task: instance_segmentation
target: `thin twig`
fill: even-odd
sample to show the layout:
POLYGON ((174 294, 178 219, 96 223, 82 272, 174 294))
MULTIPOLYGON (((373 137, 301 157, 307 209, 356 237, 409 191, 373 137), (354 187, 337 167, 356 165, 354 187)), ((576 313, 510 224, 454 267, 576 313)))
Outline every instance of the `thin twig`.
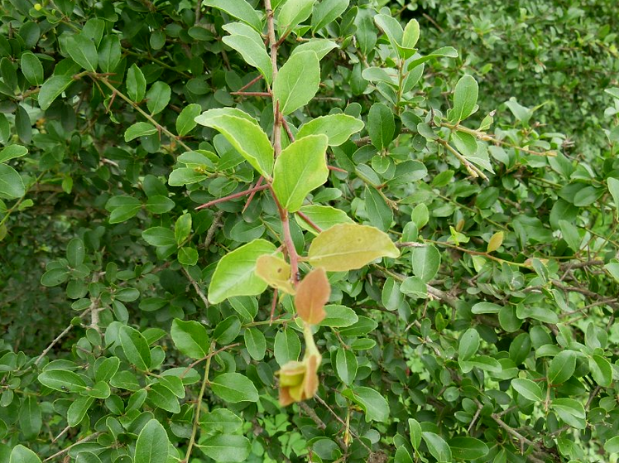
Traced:
POLYGON ((196 281, 189 273, 185 267, 182 267, 183 272, 186 276, 190 282, 196 292, 205 305, 205 308, 208 308, 210 305, 208 300, 206 296, 196 281))
POLYGON ((254 192, 261 191, 271 187, 268 185, 261 185, 263 186, 254 187, 247 190, 216 199, 209 202, 203 204, 195 208, 196 211, 201 209, 210 207, 217 204, 248 195, 254 192))
POLYGON ((43 463, 50 461, 57 457, 66 453, 72 448, 76 446, 92 440, 96 438, 103 433, 99 432, 96 432, 92 434, 80 440, 79 440, 68 447, 43 460, 43 463))

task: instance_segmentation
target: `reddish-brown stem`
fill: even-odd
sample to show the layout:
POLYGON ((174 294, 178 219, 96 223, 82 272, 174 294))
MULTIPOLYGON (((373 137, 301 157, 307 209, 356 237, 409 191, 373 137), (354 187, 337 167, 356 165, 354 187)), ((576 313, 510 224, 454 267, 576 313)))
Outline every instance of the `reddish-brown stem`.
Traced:
POLYGON ((210 207, 216 204, 224 202, 241 197, 260 191, 264 190, 270 187, 269 185, 264 185, 260 186, 254 187, 247 190, 216 199, 196 207, 196 211, 201 209, 210 207))
POLYGON ((300 211, 297 211, 296 214, 309 225, 313 228, 318 232, 321 233, 323 230, 316 224, 305 214, 300 211))
POLYGON ((276 42, 276 46, 279 47, 286 39, 290 33, 290 31, 288 31, 276 42))
POLYGON ((269 92, 245 92, 240 91, 236 92, 231 92, 230 95, 249 96, 266 97, 270 97, 273 95, 269 92))
POLYGON ((238 92, 242 92, 256 83, 264 77, 261 74, 243 86, 238 90, 238 92))
POLYGON ((286 120, 282 116, 281 120, 284 128, 286 132, 291 143, 295 141, 295 137, 294 137, 286 120))
MULTIPOLYGON (((256 193, 256 191, 253 191, 248 198, 244 207, 242 210, 242 213, 246 211, 246 210, 249 206, 256 193)), ((261 176, 256 183, 254 187, 254 188, 259 187, 264 179, 265 178, 261 176)))
POLYGON ((344 173, 348 173, 347 171, 341 168, 335 166, 327 165, 328 169, 334 171, 344 173))
POLYGON ((299 257, 297 253, 291 236, 288 212, 286 210, 282 210, 282 214, 281 219, 284 238, 284 243, 286 247, 289 258, 291 269, 291 275, 293 283, 296 285, 298 281, 298 267, 299 269, 298 260, 299 257))
POLYGON ((273 322, 276 308, 277 306, 277 302, 278 290, 276 289, 274 289, 274 293, 273 297, 271 310, 270 315, 270 324, 273 322))

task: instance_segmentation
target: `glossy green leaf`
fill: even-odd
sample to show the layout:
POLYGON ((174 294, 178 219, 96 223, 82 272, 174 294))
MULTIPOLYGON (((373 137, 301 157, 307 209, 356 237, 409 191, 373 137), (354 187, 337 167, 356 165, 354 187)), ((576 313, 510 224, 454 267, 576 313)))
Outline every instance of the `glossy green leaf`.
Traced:
POLYGON ((209 339, 205 327, 197 321, 183 321, 175 318, 172 323, 170 334, 177 349, 187 356, 193 359, 200 359, 206 357, 209 347, 209 339))
POLYGON ((469 461, 478 459, 486 456, 489 452, 489 448, 485 443, 478 439, 470 437, 456 437, 449 440, 448 443, 453 457, 459 460, 464 460, 469 461))
POLYGON ((22 445, 19 444, 13 448, 10 454, 9 463, 41 463, 40 459, 33 451, 22 445))
POLYGON ((38 57, 34 54, 30 52, 22 53, 21 60, 21 68, 22 72, 30 84, 35 86, 39 86, 43 83, 44 79, 44 73, 42 65, 38 57))
POLYGON ((312 191, 325 183, 329 173, 326 161, 326 151, 328 144, 328 138, 324 135, 309 135, 294 142, 284 149, 277 159, 274 168, 273 189, 282 207, 290 212, 295 212, 300 209, 306 196, 312 191))
POLYGON ((42 110, 48 109, 51 105, 69 86, 73 81, 73 77, 68 75, 54 75, 47 79, 43 84, 38 94, 38 103, 42 110))
POLYGON ((217 8, 236 18, 241 20, 253 27, 256 31, 261 32, 263 28, 259 13, 251 7, 249 3, 245 0, 204 0, 203 3, 204 6, 217 8))
POLYGON ((412 267, 414 274, 426 283, 432 280, 437 275, 441 262, 441 256, 438 250, 432 245, 428 245, 423 247, 415 247, 412 252, 411 256, 412 262, 412 267))
POLYGON ((114 72, 121 60, 122 56, 122 50, 119 35, 111 34, 103 38, 98 50, 98 65, 102 72, 107 73, 114 72))
POLYGON ((460 79, 455 88, 453 104, 453 108, 449 112, 449 118, 453 123, 457 123, 469 117, 477 109, 478 91, 478 84, 474 78, 469 75, 465 75, 460 79))
POLYGON ((439 462, 452 462, 452 453, 449 445, 442 437, 435 433, 431 432, 422 432, 422 437, 427 445, 430 452, 433 457, 439 462))
POLYGON ((245 436, 221 434, 200 441, 199 448, 205 455, 217 462, 234 463, 241 463, 246 461, 251 451, 251 443, 245 436))
POLYGON ((169 85, 162 81, 156 81, 150 88, 146 94, 147 106, 152 115, 157 114, 164 110, 170 101, 171 95, 171 89, 169 85))
POLYGON ((394 117, 392 112, 388 107, 381 103, 374 103, 368 114, 368 131, 373 145, 380 150, 386 149, 394 138, 395 126, 394 117))
POLYGON ((313 31, 316 32, 335 20, 343 14, 349 5, 349 0, 324 0, 313 9, 311 22, 313 31))
POLYGON ((336 372, 341 381, 348 386, 352 384, 356 376, 358 367, 358 363, 354 353, 347 349, 339 348, 336 353, 336 372))
POLYGON ((165 463, 168 459, 168 450, 169 440, 165 428, 155 419, 151 419, 142 429, 139 433, 135 448, 134 463, 165 463))
POLYGON ((278 101, 280 110, 285 116, 308 104, 318 91, 320 80, 320 66, 318 56, 312 51, 307 51, 292 55, 280 69, 273 83, 273 93, 274 101, 278 101))
POLYGON ((98 61, 98 55, 97 50, 93 41, 82 34, 76 34, 68 39, 66 43, 67 52, 68 52, 72 59, 84 69, 92 72, 96 72, 98 61))
POLYGON ((252 382, 246 377, 238 373, 225 373, 218 376, 212 380, 210 386, 214 393, 223 400, 230 403, 249 402, 257 402, 259 397, 257 389, 252 382))
POLYGON ((62 370, 47 370, 38 375, 38 381, 45 386, 51 389, 62 392, 80 392, 86 390, 86 384, 83 378, 72 371, 62 370))
POLYGON ((255 274, 256 261, 261 255, 274 253, 276 249, 273 244, 262 239, 258 239, 238 248, 224 256, 218 263, 207 293, 210 303, 218 303, 230 297, 248 295, 246 296, 261 294, 267 287, 267 283, 255 274))
POLYGON ((364 410, 366 422, 374 421, 381 422, 386 422, 390 413, 390 408, 388 403, 382 394, 371 388, 362 386, 348 388, 342 394, 352 400, 364 410))
POLYGON ((137 138, 155 134, 157 133, 157 128, 151 124, 146 122, 137 122, 129 127, 126 131, 124 136, 126 143, 137 138))
POLYGON ((151 353, 146 339, 140 332, 128 326, 122 326, 119 331, 119 335, 120 343, 125 354, 130 363, 134 365, 139 369, 145 371, 149 369, 151 365, 151 353))
POLYGON ((231 108, 223 108, 210 110, 203 113, 195 119, 197 123, 218 130, 239 153, 257 170, 266 178, 271 178, 273 167, 273 148, 266 134, 252 117, 240 110, 231 108))
POLYGON ((127 71, 126 86, 127 90, 127 94, 131 100, 137 103, 141 102, 144 98, 146 93, 146 80, 141 69, 134 63, 127 71))
POLYGON ((479 348, 480 344, 480 337, 476 329, 470 328, 461 335, 458 352, 460 360, 467 360, 474 356, 477 352, 479 348))
POLYGON ((287 0, 281 8, 277 17, 278 27, 280 35, 282 35, 304 21, 309 18, 312 13, 316 0, 287 0))
POLYGON ((25 195, 26 191, 22 178, 15 169, 5 164, 0 164, 0 198, 11 199, 19 198, 25 195))
POLYGON ((363 121, 345 114, 333 114, 316 118, 302 125, 299 130, 296 136, 299 139, 311 135, 317 135, 322 134, 328 136, 328 146, 338 146, 348 141, 353 134, 361 131, 364 127, 363 121))
POLYGON ((511 383, 514 390, 528 400, 536 402, 540 402, 544 399, 542 390, 536 383, 530 380, 526 379, 522 379, 513 379, 511 383))
POLYGON ((547 377, 549 384, 557 385, 566 382, 574 373, 576 366, 576 354, 572 351, 569 350, 561 352, 552 359, 548 366, 547 373, 547 377))
POLYGON ((24 156, 28 153, 28 149, 23 146, 14 144, 14 145, 7 146, 0 151, 0 162, 5 162, 12 159, 19 158, 24 156))
POLYGON ((231 23, 223 26, 223 29, 227 31, 230 35, 223 38, 223 42, 241 54, 243 58, 246 62, 260 71, 268 84, 272 83, 272 64, 271 59, 266 50, 264 41, 256 30, 242 23, 231 23))

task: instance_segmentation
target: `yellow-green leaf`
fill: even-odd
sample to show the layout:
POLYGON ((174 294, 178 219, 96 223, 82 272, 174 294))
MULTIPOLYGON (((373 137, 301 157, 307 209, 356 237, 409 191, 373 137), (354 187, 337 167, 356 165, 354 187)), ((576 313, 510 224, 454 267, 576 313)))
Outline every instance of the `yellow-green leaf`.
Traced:
POLYGON ((487 253, 490 253, 495 251, 502 245, 504 237, 504 233, 500 231, 494 234, 489 241, 487 248, 487 253))
POLYGON ((255 273, 272 287, 279 289, 288 294, 295 294, 295 290, 292 285, 290 280, 291 274, 291 269, 289 264, 280 257, 274 255, 266 254, 259 257, 256 263, 255 273))
POLYGON ((401 254, 387 234, 374 227, 351 223, 336 225, 318 235, 311 244, 308 255, 309 262, 316 267, 322 267, 327 271, 346 271, 360 268, 381 257, 387 257, 396 258, 401 254))

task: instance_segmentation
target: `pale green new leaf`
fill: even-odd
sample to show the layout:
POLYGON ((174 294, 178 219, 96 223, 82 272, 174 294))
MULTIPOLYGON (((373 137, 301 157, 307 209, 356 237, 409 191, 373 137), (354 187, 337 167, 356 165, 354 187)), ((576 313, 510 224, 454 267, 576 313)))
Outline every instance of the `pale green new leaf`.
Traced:
POLYGON ((260 71, 269 85, 272 81, 272 63, 270 58, 266 51, 264 42, 259 33, 254 29, 242 23, 237 23, 225 24, 222 28, 232 35, 222 38, 223 42, 241 54, 243 58, 246 62, 260 71))
POLYGON ((295 47, 292 52, 291 56, 304 52, 311 51, 315 52, 320 60, 324 57, 333 49, 338 47, 337 43, 327 39, 310 39, 310 40, 302 44, 295 47))
POLYGON ((262 30, 262 22, 259 13, 251 7, 249 3, 245 0, 203 0, 203 6, 212 7, 219 9, 234 17, 243 21, 251 26, 260 33, 262 30))
POLYGON ((314 4, 316 0, 287 0, 281 8, 277 18, 279 34, 283 36, 286 32, 291 30, 299 24, 307 19, 312 13, 314 4))
POLYGON ((276 249, 275 245, 265 240, 258 239, 238 248, 224 256, 218 263, 210 283, 208 291, 208 298, 211 303, 218 303, 228 298, 236 296, 248 296, 261 294, 267 287, 267 283, 255 274, 256 261, 261 255, 274 253, 276 249))
POLYGON ((319 89, 320 79, 320 66, 317 54, 312 51, 307 51, 292 55, 279 71, 277 76, 274 80, 273 89, 273 96, 275 101, 279 101, 279 109, 285 116, 306 105, 315 95, 319 89))
POLYGON ((239 109, 229 108, 208 110, 195 118, 197 123, 218 130, 239 153, 265 178, 270 179, 273 168, 273 148, 267 136, 255 119, 239 109))
POLYGON ((290 212, 295 212, 301 207, 306 196, 313 190, 324 184, 327 180, 329 172, 327 166, 325 154, 328 144, 328 138, 324 135, 309 135, 294 142, 284 149, 276 161, 274 171, 273 189, 282 207, 290 212))
POLYGON ((348 141, 353 134, 361 131, 364 127, 364 122, 352 116, 344 114, 333 114, 316 118, 302 125, 299 130, 296 136, 298 140, 309 135, 323 134, 328 136, 328 146, 338 146, 348 141))

